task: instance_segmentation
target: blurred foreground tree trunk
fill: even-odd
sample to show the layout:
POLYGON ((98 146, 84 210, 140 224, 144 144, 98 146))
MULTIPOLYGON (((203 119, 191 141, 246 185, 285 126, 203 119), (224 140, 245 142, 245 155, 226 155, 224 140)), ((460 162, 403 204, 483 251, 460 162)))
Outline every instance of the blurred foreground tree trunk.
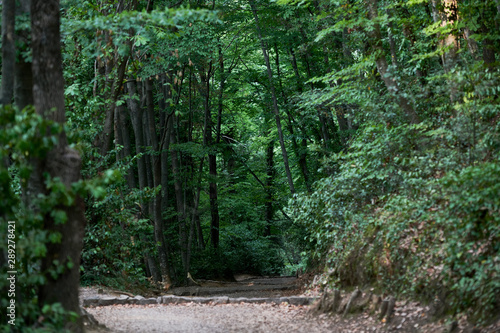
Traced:
MULTIPOLYGON (((18 55, 14 69, 15 73, 14 84, 14 102, 17 107, 22 110, 27 106, 33 104, 33 95, 32 88, 33 84, 31 63, 25 54, 29 54, 30 42, 30 30, 28 26, 23 29, 21 29, 16 32, 16 39, 15 41, 18 55)), ((16 9, 16 15, 29 15, 31 3, 31 0, 22 0, 18 2, 18 6, 16 9)))
POLYGON ((2 4, 2 77, 0 97, 0 104, 6 105, 12 102, 14 82, 14 73, 16 53, 15 42, 14 38, 15 34, 14 28, 15 24, 15 0, 4 0, 2 4))
MULTIPOLYGON (((60 303, 66 311, 79 313, 78 293, 80 266, 80 255, 83 243, 85 221, 83 200, 77 196, 72 203, 65 205, 60 203, 53 209, 66 214, 66 221, 62 223, 54 218, 55 214, 47 213, 44 217, 44 229, 51 233, 58 233, 61 241, 48 243, 46 256, 42 261, 42 270, 46 275, 46 282, 39 290, 39 303, 42 308, 46 304, 60 303)), ((64 82, 62 68, 62 60, 60 38, 60 7, 59 0, 33 0, 31 6, 33 92, 34 104, 36 112, 46 119, 52 120, 62 125, 65 121, 64 82)), ((30 187, 34 191, 32 195, 48 192, 44 184, 44 174, 48 174, 52 179, 58 177, 67 189, 80 178, 81 159, 77 151, 68 146, 64 131, 59 134, 57 145, 44 158, 37 161, 32 177, 35 187, 30 187)), ((66 328, 73 332, 84 332, 81 320, 75 322, 67 323, 66 328)))

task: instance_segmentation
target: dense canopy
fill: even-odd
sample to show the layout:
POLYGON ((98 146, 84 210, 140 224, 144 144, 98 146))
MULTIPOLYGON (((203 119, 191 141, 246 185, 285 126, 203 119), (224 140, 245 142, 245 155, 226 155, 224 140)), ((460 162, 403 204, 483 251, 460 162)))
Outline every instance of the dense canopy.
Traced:
MULTIPOLYGON (((474 321, 491 319, 500 305, 500 74, 500 1, 419 0, 403 1, 367 0, 329 0, 145 1, 3 0, 2 5, 2 73, 0 121, 0 213, 2 240, 7 240, 7 221, 16 221, 17 317, 16 330, 69 326, 78 305, 57 295, 57 285, 77 292, 79 270, 82 284, 108 284, 120 288, 166 288, 187 282, 188 273, 199 278, 232 279, 234 272, 286 276, 305 269, 318 269, 325 285, 341 287, 370 286, 402 296, 444 301, 448 313, 469 312, 474 321)), ((6 272, 0 272, 1 306, 8 306, 6 272)), ((1 241, 0 263, 11 259, 7 242, 1 241)))

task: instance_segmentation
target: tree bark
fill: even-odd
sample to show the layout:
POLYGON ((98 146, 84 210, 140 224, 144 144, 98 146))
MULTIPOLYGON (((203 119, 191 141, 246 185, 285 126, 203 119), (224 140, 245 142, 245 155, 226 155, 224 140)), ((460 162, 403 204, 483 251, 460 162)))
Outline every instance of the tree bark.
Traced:
POLYGON ((24 58, 21 57, 15 67, 15 73, 14 96, 14 100, 15 104, 19 109, 23 109, 29 105, 33 105, 33 95, 32 88, 33 84, 31 63, 26 62, 24 58))
POLYGON ((161 74, 161 90, 163 94, 163 99, 160 99, 160 107, 161 117, 160 121, 161 127, 161 144, 162 148, 161 157, 161 181, 162 187, 161 191, 162 195, 162 211, 166 211, 168 207, 169 195, 168 189, 169 187, 169 176, 168 151, 170 140, 170 128, 168 122, 172 121, 172 117, 169 114, 169 109, 171 94, 171 88, 169 83, 168 85, 166 74, 161 74))
MULTIPOLYGON (((127 100, 128 109, 130 114, 134 132, 136 154, 139 155, 144 153, 144 111, 137 101, 137 84, 135 80, 129 80, 127 82, 127 86, 129 97, 127 100)), ((148 181, 146 160, 148 159, 143 155, 137 160, 138 177, 139 189, 144 190, 148 185, 148 181)), ((155 281, 160 281, 162 277, 160 272, 158 272, 154 258, 150 255, 149 251, 145 251, 144 253, 146 265, 155 281)), ((148 205, 141 201, 140 206, 141 204, 142 215, 148 215, 150 210, 148 205)), ((141 240, 146 241, 145 235, 141 235, 141 240)))
MULTIPOLYGON (((450 72, 451 69, 455 66, 457 61, 458 41, 457 37, 453 33, 449 33, 451 34, 446 35, 441 42, 442 48, 450 49, 443 54, 443 64, 446 72, 450 72)), ((442 27, 443 26, 454 23, 458 18, 457 0, 443 0, 444 11, 441 14, 442 27)))
POLYGON ((272 222, 274 214, 273 199, 272 191, 273 185, 273 181, 275 176, 274 167, 274 142, 275 141, 271 140, 268 145, 266 152, 266 172, 267 174, 265 192, 266 190, 265 215, 266 223, 265 227, 264 236, 271 236, 271 230, 272 222))
MULTIPOLYGON (((123 148, 122 152, 124 158, 133 156, 132 153, 131 138, 131 134, 129 129, 130 123, 130 119, 126 109, 125 105, 121 105, 117 107, 118 127, 118 132, 122 139, 123 148)), ((132 189, 137 187, 137 184, 135 176, 133 172, 134 169, 131 166, 127 171, 127 175, 126 175, 128 187, 132 189)))
MULTIPOLYGON (((127 100, 127 104, 131 119, 134 132, 135 144, 135 151, 137 155, 142 154, 144 150, 143 129, 143 110, 140 106, 137 100, 137 88, 136 81, 128 79, 127 86, 129 97, 127 100)), ((138 175, 139 189, 144 189, 147 185, 146 171, 145 158, 147 158, 143 155, 138 159, 137 163, 138 175)))
POLYGON ((489 67, 493 67, 496 60, 496 54, 495 45, 493 41, 488 38, 483 41, 483 44, 482 55, 484 63, 489 67))
POLYGON ((216 130, 216 141, 215 139, 216 144, 219 144, 220 142, 221 131, 222 121, 223 106, 224 94, 225 85, 227 76, 226 75, 224 65, 224 58, 222 53, 222 49, 223 48, 219 47, 219 69, 221 74, 220 81, 220 86, 218 100, 218 110, 216 130))
POLYGON ((11 104, 14 92, 14 73, 16 58, 15 35, 15 16, 16 0, 4 0, 2 6, 2 78, 0 94, 0 105, 4 105, 11 104))
MULTIPOLYGON (((172 171, 174 179, 174 185, 176 201, 177 213, 177 218, 179 226, 179 244, 181 252, 181 258, 184 270, 183 276, 186 277, 189 270, 188 263, 187 239, 186 226, 187 225, 186 220, 187 219, 186 212, 184 193, 182 186, 182 181, 180 173, 180 169, 179 152, 175 149, 171 149, 170 152, 172 168, 172 171)), ((175 144, 177 140, 174 131, 170 131, 171 139, 171 143, 175 144)))
MULTIPOLYGON (((64 223, 57 223, 48 213, 44 218, 44 228, 51 233, 55 232, 61 234, 61 241, 56 243, 47 243, 47 255, 42 259, 41 270, 46 273, 46 283, 40 287, 38 296, 40 306, 47 304, 60 303, 66 311, 80 313, 78 295, 79 289, 80 255, 83 244, 85 222, 83 200, 77 196, 71 207, 60 204, 53 209, 64 211, 68 220, 64 223), (55 265, 64 267, 63 272, 54 277, 49 271, 55 269, 55 265)), ((45 118, 63 124, 65 120, 64 91, 64 82, 62 70, 62 60, 60 40, 60 8, 58 0, 33 0, 31 5, 33 92, 35 111, 45 118)), ((59 135, 58 144, 51 150, 40 164, 42 168, 36 174, 40 176, 45 172, 52 177, 59 177, 68 190, 72 184, 80 179, 81 160, 78 152, 68 146, 64 132, 59 135)), ((79 319, 75 322, 68 322, 65 327, 72 332, 83 332, 83 320, 79 319)), ((41 188, 39 194, 47 191, 41 188)))
MULTIPOLYGON (((292 148, 298 160, 301 172, 308 192, 312 191, 310 182, 307 165, 307 142, 303 140, 304 146, 302 146, 303 149, 298 145, 296 137, 294 133, 293 122, 293 118, 290 112, 288 105, 288 99, 282 83, 279 56, 279 49, 277 44, 275 44, 275 49, 276 57, 275 61, 278 81, 283 100, 285 112, 287 116, 288 120, 287 125, 288 130, 291 136, 292 148)), ((298 75, 298 69, 294 69, 296 76, 298 75)), ((295 68, 297 64, 292 59, 292 64, 295 63, 295 68)), ((296 80, 299 80, 298 76, 296 80)))
POLYGON ((115 149, 117 152, 115 158, 117 162, 121 161, 125 158, 123 137, 121 129, 123 126, 122 120, 120 114, 120 108, 123 108, 123 106, 119 107, 117 106, 114 110, 114 139, 115 149))
POLYGON ((219 229, 220 225, 218 205, 218 196, 216 178, 217 180, 216 155, 214 154, 209 154, 208 158, 209 160, 209 173, 211 180, 209 184, 209 190, 211 213, 211 242, 214 249, 216 249, 219 247, 220 235, 220 231, 219 229))
MULTIPOLYGON (((123 86, 123 83, 128 60, 128 55, 122 59, 122 60, 117 70, 117 77, 112 82, 110 86, 111 102, 106 112, 104 127, 102 133, 100 154, 103 156, 106 155, 110 148, 112 143, 114 130, 114 125, 113 123, 115 110, 117 101, 123 86)), ((112 69, 112 64, 106 67, 107 75, 105 76, 110 76, 112 69)))
MULTIPOLYGON (((153 166, 150 154, 152 153, 151 142, 148 129, 148 114, 146 111, 144 114, 143 124, 144 128, 143 133, 143 138, 145 146, 145 150, 146 180, 146 184, 149 189, 154 189, 153 166)), ((154 200, 148 200, 145 205, 148 207, 146 211, 149 218, 153 221, 154 207, 154 200)))
MULTIPOLYGON (((148 132, 152 148, 151 163, 153 170, 153 184, 155 188, 161 185, 161 164, 158 137, 156 133, 153 94, 153 88, 152 79, 148 78, 145 82, 146 88, 146 95, 148 128, 148 132)), ((170 277, 168 257, 163 233, 162 205, 161 202, 162 196, 160 191, 155 197, 153 201, 153 207, 154 237, 159 259, 163 283, 170 283, 171 279, 170 277)))
POLYGON ((286 148, 282 129, 279 109, 277 101, 276 91, 273 80, 273 76, 266 44, 263 39, 259 23, 256 6, 253 0, 249 0, 249 1, 254 18, 257 32, 260 42, 262 51, 266 64, 267 71, 273 104, 273 106, 279 139, 280 144, 286 173, 290 191, 292 194, 295 193, 295 189, 291 172, 289 165, 288 157, 286 148))
POLYGON ((290 55, 290 59, 294 73, 295 73, 296 82, 297 86, 297 90, 299 93, 300 95, 303 91, 303 85, 301 76, 299 71, 298 68, 295 52, 292 47, 289 49, 290 55))
POLYGON ((212 247, 216 250, 219 246, 219 240, 220 236, 219 229, 219 219, 217 184, 217 173, 216 156, 213 145, 212 132, 212 127, 213 127, 211 114, 210 101, 210 81, 212 66, 210 62, 210 64, 207 76, 203 71, 200 74, 203 87, 199 90, 203 98, 203 105, 205 114, 204 125, 204 146, 209 149, 208 157, 209 169, 209 191, 211 220, 211 226, 210 230, 212 247))
MULTIPOLYGON (((441 26, 444 27, 455 22, 458 18, 458 14, 457 1, 455 0, 432 0, 433 17, 435 22, 441 22, 441 26)), ((452 33, 450 33, 445 36, 440 36, 439 46, 445 50, 441 57, 445 73, 449 74, 451 70, 455 67, 458 57, 457 53, 458 51, 458 38, 452 33)), ((458 95, 456 84, 452 79, 449 79, 450 91, 450 101, 453 103, 457 101, 458 95)))

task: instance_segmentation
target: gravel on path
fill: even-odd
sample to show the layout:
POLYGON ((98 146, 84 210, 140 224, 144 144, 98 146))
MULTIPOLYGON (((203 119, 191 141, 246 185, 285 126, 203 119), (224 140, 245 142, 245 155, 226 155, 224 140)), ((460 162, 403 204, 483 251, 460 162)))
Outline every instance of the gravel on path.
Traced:
MULTIPOLYGON (((122 305, 88 308, 87 309, 99 322, 104 324, 112 332, 129 332, 133 333, 146 332, 168 332, 199 333, 208 332, 212 333, 223 332, 297 332, 318 333, 335 331, 332 322, 316 317, 312 317, 306 314, 306 308, 300 306, 268 304, 237 304, 203 305, 191 303, 180 305, 150 305, 146 306, 128 305, 122 305)), ((90 333, 105 331, 89 330, 90 333)))
MULTIPOLYGON (((151 332, 213 333, 224 332, 253 332, 257 333, 276 332, 323 333, 323 332, 350 333, 400 332, 411 333, 442 333, 450 331, 450 322, 446 318, 436 321, 428 317, 429 308, 417 302, 397 301, 394 318, 388 323, 374 315, 366 312, 348 316, 324 314, 312 315, 308 306, 293 305, 286 303, 277 304, 237 303, 220 304, 213 302, 206 304, 193 303, 137 305, 129 304, 85 307, 86 311, 94 317, 102 326, 87 327, 87 333, 97 333, 128 332, 132 333, 151 332)), ((467 323, 467 317, 463 315, 455 319, 459 323, 456 333, 500 333, 500 320, 479 330, 467 323)), ((123 293, 110 290, 89 287, 80 289, 80 300, 91 297, 119 296, 123 293)), ((266 292, 258 291, 259 296, 275 297, 275 291, 266 292)))

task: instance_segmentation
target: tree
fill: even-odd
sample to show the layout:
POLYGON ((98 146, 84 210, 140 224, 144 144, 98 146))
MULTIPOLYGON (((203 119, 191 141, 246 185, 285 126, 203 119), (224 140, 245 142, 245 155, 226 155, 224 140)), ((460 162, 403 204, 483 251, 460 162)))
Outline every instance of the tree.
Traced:
MULTIPOLYGON (((80 267, 80 253, 82 248, 85 222, 83 200, 77 196, 71 200, 59 203, 52 212, 47 212, 44 218, 44 229, 51 233, 60 234, 60 239, 48 243, 46 256, 42 260, 41 270, 46 273, 46 283, 39 289, 39 302, 41 306, 48 304, 60 303, 65 310, 79 314, 79 302, 78 298, 80 267)), ((40 115, 61 125, 65 123, 64 83, 62 69, 62 64, 60 26, 60 8, 58 0, 32 0, 31 8, 33 92, 35 110, 40 115)), ((44 173, 48 174, 53 181, 60 181, 64 187, 61 191, 71 191, 71 185, 80 179, 81 160, 78 152, 68 146, 65 132, 63 130, 58 136, 58 142, 45 158, 37 160, 30 180, 31 198, 35 197, 38 193, 49 194, 47 179, 44 179, 44 173)), ((73 332, 83 332, 82 322, 79 318, 76 322, 68 322, 66 327, 73 332)))
POLYGON ((269 83, 269 87, 271 91, 272 100, 273 106, 273 110, 277 127, 279 140, 282 152, 285 170, 291 194, 295 193, 295 188, 290 169, 289 164, 287 151, 284 140, 284 137, 281 125, 281 118, 277 99, 277 95, 273 77, 273 73, 271 68, 268 51, 268 48, 264 40, 262 35, 261 30, 259 23, 259 18, 257 13, 257 9, 254 1, 249 1, 252 10, 255 22, 255 25, 260 43, 266 66, 269 83))
POLYGON ((0 105, 10 104, 12 100, 14 91, 14 73, 16 53, 15 44, 15 0, 8 0, 3 2, 2 7, 2 80, 0 94, 0 105))

